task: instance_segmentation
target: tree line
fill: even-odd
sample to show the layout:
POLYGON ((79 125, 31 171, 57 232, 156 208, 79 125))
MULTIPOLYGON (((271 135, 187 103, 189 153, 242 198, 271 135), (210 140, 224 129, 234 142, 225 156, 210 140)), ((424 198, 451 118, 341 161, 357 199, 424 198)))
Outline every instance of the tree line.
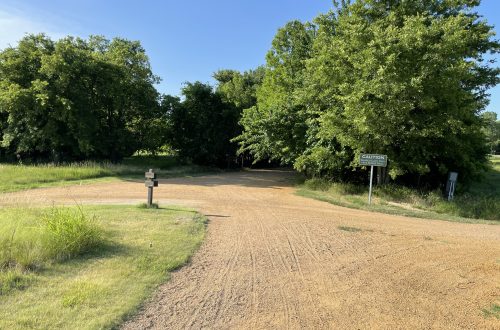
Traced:
POLYGON ((214 73, 215 86, 198 82, 186 83, 180 97, 159 94, 153 86, 160 80, 152 72, 147 56, 140 43, 117 38, 110 41, 102 37, 91 37, 86 40, 69 37, 54 42, 44 35, 28 35, 15 47, 10 47, 0 52, 0 112, 1 152, 4 157, 25 157, 50 160, 97 159, 118 160, 139 150, 154 152, 167 145, 182 158, 199 164, 229 166, 239 157, 253 161, 270 161, 291 166, 307 175, 354 182, 366 180, 366 170, 358 166, 360 153, 388 154, 389 166, 377 176, 383 181, 391 179, 404 183, 436 185, 443 181, 449 171, 458 171, 464 182, 477 178, 487 167, 487 153, 500 152, 498 121, 494 113, 483 113, 488 101, 487 90, 498 83, 500 70, 492 65, 486 54, 497 53, 500 49, 492 28, 475 10, 480 1, 468 0, 445 1, 441 0, 357 0, 353 1, 335 1, 334 9, 308 22, 291 21, 279 30, 273 40, 264 66, 245 72, 222 70, 214 73))

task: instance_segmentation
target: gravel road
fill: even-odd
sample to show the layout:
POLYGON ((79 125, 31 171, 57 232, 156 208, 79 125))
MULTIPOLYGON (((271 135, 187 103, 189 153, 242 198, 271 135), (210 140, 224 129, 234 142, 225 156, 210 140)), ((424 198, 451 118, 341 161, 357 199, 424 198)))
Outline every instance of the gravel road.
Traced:
MULTIPOLYGON (((227 329, 272 329, 276 328, 307 329, 423 329, 500 329, 500 319, 484 316, 483 310, 500 303, 500 226, 457 223, 401 217, 344 208, 294 195, 291 172, 275 170, 257 170, 197 177, 161 180, 154 197, 166 208, 170 204, 191 206, 208 216, 209 222, 206 240, 189 265, 174 273, 170 281, 162 285, 136 316, 124 325, 123 329, 195 329, 204 328, 227 329)), ((22 204, 25 199, 31 204, 46 203, 138 203, 144 200, 146 191, 143 182, 114 182, 88 185, 39 189, 1 195, 0 205, 22 204)))

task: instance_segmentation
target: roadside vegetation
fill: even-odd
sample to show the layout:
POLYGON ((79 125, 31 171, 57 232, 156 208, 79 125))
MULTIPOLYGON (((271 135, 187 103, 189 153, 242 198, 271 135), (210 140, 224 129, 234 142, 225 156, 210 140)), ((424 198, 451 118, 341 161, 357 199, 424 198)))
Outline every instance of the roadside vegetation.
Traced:
POLYGON ((121 162, 116 164, 109 162, 97 162, 91 161, 56 164, 50 163, 46 164, 24 165, 20 164, 4 163, 0 163, 0 193, 37 188, 42 187, 90 183, 98 181, 122 179, 143 179, 145 171, 151 168, 157 172, 160 178, 167 178, 175 176, 183 176, 211 172, 215 170, 214 168, 193 165, 183 164, 178 161, 176 157, 162 155, 158 156, 146 155, 138 155, 126 158, 121 162))
POLYGON ((68 208, 38 208, 28 209, 6 208, 0 210, 0 329, 49 328, 98 329, 115 327, 135 312, 140 305, 158 285, 168 279, 168 273, 186 263, 202 241, 205 231, 205 220, 197 212, 179 208, 142 209, 135 206, 87 206, 68 208))
POLYGON ((374 186, 372 204, 368 206, 368 187, 364 185, 358 185, 347 183, 332 182, 324 179, 310 179, 305 181, 297 192, 299 195, 329 202, 336 205, 385 213, 427 218, 434 218, 453 221, 468 222, 497 223, 500 219, 500 156, 492 156, 490 169, 482 180, 474 183, 465 191, 459 190, 452 201, 447 201, 440 190, 423 191, 393 184, 374 186))

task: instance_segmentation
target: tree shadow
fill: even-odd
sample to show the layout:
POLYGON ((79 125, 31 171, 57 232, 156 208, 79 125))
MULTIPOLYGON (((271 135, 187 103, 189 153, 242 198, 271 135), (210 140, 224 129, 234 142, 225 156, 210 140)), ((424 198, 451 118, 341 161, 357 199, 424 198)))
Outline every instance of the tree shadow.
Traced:
MULTIPOLYGON (((286 187, 290 187, 294 185, 298 174, 294 171, 290 169, 249 169, 238 171, 230 171, 218 173, 212 173, 194 176, 186 176, 170 178, 159 178, 160 187, 164 185, 167 186, 170 184, 208 187, 223 186, 236 186, 271 189, 279 190, 286 187)), ((123 181, 139 183, 143 183, 145 179, 126 178, 122 178, 123 181)))

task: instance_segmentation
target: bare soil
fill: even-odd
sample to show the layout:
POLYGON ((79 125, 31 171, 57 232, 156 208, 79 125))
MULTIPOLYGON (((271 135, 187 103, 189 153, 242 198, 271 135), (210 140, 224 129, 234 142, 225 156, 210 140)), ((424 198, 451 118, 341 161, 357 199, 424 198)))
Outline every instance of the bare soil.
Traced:
MULTIPOLYGON (((451 329, 500 329, 500 319, 485 316, 482 310, 500 303, 500 226, 457 223, 401 217, 344 208, 294 195, 291 171, 252 171, 188 178, 163 180, 155 191, 155 198, 163 208, 173 204, 190 206, 205 214, 210 219, 206 240, 189 265, 174 273, 171 280, 161 286, 135 317, 123 325, 123 329, 246 328, 268 328, 403 329, 428 328, 451 329)), ((138 203, 144 201, 146 192, 143 182, 138 181, 40 189, 1 195, 0 205, 62 203, 138 203)))

